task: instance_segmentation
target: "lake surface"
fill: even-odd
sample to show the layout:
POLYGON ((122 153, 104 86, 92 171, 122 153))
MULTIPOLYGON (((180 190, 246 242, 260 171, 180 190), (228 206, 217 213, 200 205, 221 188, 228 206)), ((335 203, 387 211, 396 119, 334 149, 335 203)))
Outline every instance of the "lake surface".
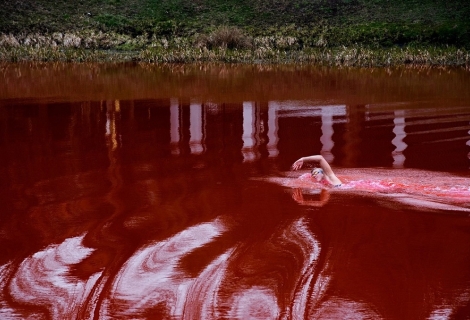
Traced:
POLYGON ((402 68, 388 69, 342 69, 299 66, 237 65, 43 64, 0 64, 0 319, 470 319, 470 72, 459 69, 402 68), (343 181, 342 188, 325 188, 308 178, 309 166, 294 172, 289 168, 299 157, 321 153, 343 181))

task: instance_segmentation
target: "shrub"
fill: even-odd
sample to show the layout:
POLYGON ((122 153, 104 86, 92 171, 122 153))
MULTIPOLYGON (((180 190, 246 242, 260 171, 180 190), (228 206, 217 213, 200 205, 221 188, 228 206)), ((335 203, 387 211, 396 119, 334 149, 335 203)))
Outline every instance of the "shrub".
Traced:
POLYGON ((202 35, 198 37, 196 41, 199 46, 204 46, 210 49, 215 48, 242 49, 248 49, 252 47, 252 39, 244 34, 239 28, 235 27, 222 26, 214 31, 208 36, 202 35))

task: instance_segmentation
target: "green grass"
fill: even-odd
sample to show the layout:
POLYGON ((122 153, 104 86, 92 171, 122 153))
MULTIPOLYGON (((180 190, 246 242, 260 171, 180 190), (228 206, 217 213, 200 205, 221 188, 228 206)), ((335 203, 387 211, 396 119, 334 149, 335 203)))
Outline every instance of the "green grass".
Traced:
POLYGON ((434 25, 455 23, 460 26, 469 20, 470 2, 453 0, 353 0, 126 0, 101 0, 55 1, 48 0, 18 1, 1 1, 0 6, 0 32, 49 31, 61 31, 91 27, 105 30, 137 32, 150 32, 157 23, 172 21, 187 31, 196 28, 198 32, 217 25, 230 25, 261 30, 273 25, 283 25, 295 23, 298 27, 326 21, 330 25, 343 25, 375 23, 391 23, 407 25, 417 24, 434 25))

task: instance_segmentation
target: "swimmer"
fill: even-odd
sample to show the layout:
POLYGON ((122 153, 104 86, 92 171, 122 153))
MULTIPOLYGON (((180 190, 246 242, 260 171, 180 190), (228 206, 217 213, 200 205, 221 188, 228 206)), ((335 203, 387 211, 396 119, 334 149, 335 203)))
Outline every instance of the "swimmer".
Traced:
POLYGON ((304 162, 318 162, 321 168, 315 168, 311 170, 311 175, 317 182, 321 182, 326 183, 330 186, 335 187, 340 187, 342 184, 341 180, 335 175, 332 169, 328 163, 322 155, 312 155, 314 156, 303 157, 294 162, 291 169, 297 170, 303 167, 304 162))

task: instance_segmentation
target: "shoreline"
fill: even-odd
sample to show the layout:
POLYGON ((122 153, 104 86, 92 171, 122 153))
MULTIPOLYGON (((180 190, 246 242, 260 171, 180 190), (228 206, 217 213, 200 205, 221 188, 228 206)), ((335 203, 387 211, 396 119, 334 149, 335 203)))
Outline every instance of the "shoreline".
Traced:
POLYGON ((211 62, 226 63, 271 64, 310 64, 322 66, 369 67, 380 67, 403 66, 460 67, 470 70, 470 52, 462 49, 430 47, 414 48, 410 47, 400 48, 388 48, 372 49, 359 46, 349 47, 320 49, 316 48, 309 48, 304 50, 288 51, 266 51, 259 53, 246 50, 157 50, 150 49, 127 51, 58 47, 51 48, 19 46, 20 47, 8 48, 0 47, 0 62, 121 62, 172 63, 207 63, 211 62))
POLYGON ((119 34, 88 31, 84 33, 66 33, 15 35, 9 34, 0 34, 0 62, 23 62, 30 61, 53 62, 136 62, 159 63, 184 63, 211 62, 261 64, 267 63, 282 64, 309 64, 325 66, 384 67, 405 65, 462 67, 470 71, 470 50, 445 45, 437 46, 424 44, 384 47, 375 47, 356 44, 349 46, 330 46, 320 43, 314 46, 300 46, 297 38, 286 36, 273 37, 239 38, 246 42, 233 44, 222 40, 217 43, 198 37, 186 37, 160 38, 144 36, 134 37, 119 34))

